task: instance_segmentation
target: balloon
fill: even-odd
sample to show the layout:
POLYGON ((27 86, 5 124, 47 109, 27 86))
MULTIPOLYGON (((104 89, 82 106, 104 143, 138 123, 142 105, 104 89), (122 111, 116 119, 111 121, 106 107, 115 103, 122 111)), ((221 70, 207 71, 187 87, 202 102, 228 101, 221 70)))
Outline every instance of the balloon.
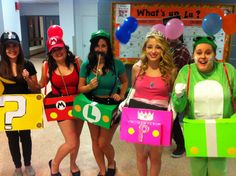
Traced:
POLYGON ((129 32, 126 28, 123 27, 125 26, 118 26, 118 28, 117 28, 115 33, 116 39, 122 43, 123 44, 129 43, 127 42, 130 40, 131 36, 130 30, 129 32))
POLYGON ((174 18, 170 20, 169 20, 166 25, 165 30, 165 35, 168 39, 173 40, 177 39, 183 34, 184 30, 184 26, 183 22, 180 19, 174 18))
POLYGON ((138 26, 138 22, 137 22, 136 18, 135 18, 131 16, 130 16, 126 18, 123 23, 123 27, 130 31, 132 33, 136 30, 138 26))
POLYGON ((57 36, 61 38, 63 37, 63 32, 62 28, 58 25, 52 25, 48 28, 47 32, 48 38, 50 38, 54 36, 57 36))
POLYGON ((158 31, 160 31, 164 36, 165 34, 165 27, 166 29, 165 25, 161 24, 154 24, 156 25, 152 26, 151 30, 158 31))
POLYGON ((213 35, 220 31, 220 30, 222 26, 222 19, 220 15, 214 13, 210 13, 212 14, 209 14, 203 18, 202 25, 203 31, 208 35, 213 35))
POLYGON ((223 16, 223 18, 222 27, 225 33, 228 34, 235 34, 236 32, 236 14, 230 14, 223 16))

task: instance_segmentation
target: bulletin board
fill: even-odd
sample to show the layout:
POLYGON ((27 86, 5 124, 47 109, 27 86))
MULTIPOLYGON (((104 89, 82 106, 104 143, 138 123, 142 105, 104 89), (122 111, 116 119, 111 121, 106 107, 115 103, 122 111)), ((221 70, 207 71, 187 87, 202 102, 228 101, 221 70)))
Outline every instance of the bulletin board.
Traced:
MULTIPOLYGON (((228 5, 219 4, 221 5, 210 4, 168 4, 158 3, 154 3, 112 3, 112 34, 114 34, 118 26, 123 23, 124 19, 128 17, 128 16, 132 16, 137 19, 138 23, 138 27, 135 32, 132 33, 129 42, 126 44, 122 44, 112 35, 113 46, 115 54, 115 57, 121 60, 126 64, 133 64, 138 60, 140 56, 141 50, 145 37, 146 33, 150 30, 153 25, 162 23, 162 19, 170 16, 174 16, 179 15, 185 27, 183 36, 184 38, 184 42, 187 46, 188 50, 192 53, 193 47, 193 38, 199 35, 207 35, 202 28, 202 21, 205 16, 211 13, 216 13, 221 16, 235 12, 235 5, 228 5)), ((230 51, 231 43, 231 36, 225 34, 222 28, 218 33, 214 35, 216 38, 217 47, 218 45, 216 58, 220 61, 228 61, 230 51)))

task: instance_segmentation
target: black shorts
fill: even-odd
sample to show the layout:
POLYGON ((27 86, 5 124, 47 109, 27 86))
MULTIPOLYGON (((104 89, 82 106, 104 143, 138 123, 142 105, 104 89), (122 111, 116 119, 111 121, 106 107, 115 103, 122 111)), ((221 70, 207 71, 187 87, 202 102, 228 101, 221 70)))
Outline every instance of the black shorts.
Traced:
POLYGON ((130 101, 128 107, 135 108, 149 109, 158 110, 167 110, 167 108, 156 106, 157 105, 148 104, 144 102, 133 99, 130 99, 130 101))

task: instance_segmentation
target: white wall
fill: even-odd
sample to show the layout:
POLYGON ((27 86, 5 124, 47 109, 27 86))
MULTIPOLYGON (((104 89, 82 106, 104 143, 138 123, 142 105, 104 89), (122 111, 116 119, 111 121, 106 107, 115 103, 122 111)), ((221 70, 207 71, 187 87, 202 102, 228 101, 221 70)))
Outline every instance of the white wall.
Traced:
POLYGON ((0 33, 4 32, 3 21, 3 11, 1 10, 2 8, 2 0, 0 0, 0 33))
MULTIPOLYGON (((50 3, 46 4, 40 3, 22 3, 21 6, 20 15, 23 16, 51 16, 49 15, 55 16, 59 15, 59 12, 58 3, 50 3)), ((4 1, 8 1, 6 0, 1 0, 4 1)))
MULTIPOLYGON (((75 30, 75 36, 76 34, 75 40, 76 46, 75 44, 76 49, 75 53, 79 56, 83 57, 83 53, 82 51, 84 48, 82 40, 84 38, 83 33, 84 33, 83 28, 83 17, 87 16, 91 16, 96 18, 97 20, 98 18, 98 12, 97 8, 98 2, 97 0, 74 0, 74 6, 75 30)), ((97 31, 98 28, 97 21, 96 21, 93 26, 90 27, 93 31, 97 31)), ((90 36, 91 35, 87 36, 86 36, 89 43, 90 36)), ((84 60, 87 58, 81 58, 84 60)))
MULTIPOLYGON (((3 27, 1 33, 5 31, 12 31, 16 32, 19 36, 19 37, 21 41, 21 32, 20 19, 20 15, 19 10, 15 10, 15 2, 17 2, 17 0, 0 0, 2 4, 0 11, 2 11, 2 19, 5 19, 2 22, 2 24, 0 23, 3 27)), ((0 21, 1 23, 1 19, 0 21)))
POLYGON ((65 43, 70 47, 70 51, 74 52, 73 39, 75 34, 74 33, 74 15, 73 0, 59 0, 59 13, 60 25, 62 28, 64 33, 63 38, 65 43))

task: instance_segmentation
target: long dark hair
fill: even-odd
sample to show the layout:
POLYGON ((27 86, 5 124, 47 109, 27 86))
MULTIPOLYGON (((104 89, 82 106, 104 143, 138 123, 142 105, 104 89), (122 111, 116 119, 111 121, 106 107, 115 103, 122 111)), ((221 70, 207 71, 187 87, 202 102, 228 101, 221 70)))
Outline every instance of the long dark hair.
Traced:
POLYGON ((89 63, 87 66, 87 75, 89 75, 92 70, 97 66, 98 62, 97 57, 97 53, 95 51, 95 47, 99 46, 98 45, 99 40, 102 39, 106 41, 108 49, 107 52, 104 57, 105 58, 105 62, 104 65, 102 69, 103 74, 106 74, 107 70, 112 70, 110 71, 115 72, 114 63, 114 57, 112 49, 110 40, 108 38, 104 37, 97 37, 91 40, 90 51, 88 55, 88 59, 89 63))
MULTIPOLYGON (((54 58, 52 57, 52 53, 50 52, 47 53, 48 59, 47 57, 48 63, 49 76, 51 77, 54 70, 55 71, 57 67, 58 67, 56 62, 54 58)), ((69 46, 65 45, 65 49, 66 49, 67 56, 65 60, 66 65, 69 69, 71 63, 75 63, 75 55, 69 50, 69 46)))
MULTIPOLYGON (((5 42, 6 43, 1 43, 0 48, 1 59, 0 62, 0 76, 1 76, 7 79, 13 79, 14 77, 12 71, 10 62, 6 53, 6 51, 7 43, 5 42)), ((23 79, 22 74, 24 68, 25 60, 22 47, 21 44, 18 44, 19 48, 19 55, 17 57, 17 62, 16 60, 17 68, 17 79, 23 79)))

